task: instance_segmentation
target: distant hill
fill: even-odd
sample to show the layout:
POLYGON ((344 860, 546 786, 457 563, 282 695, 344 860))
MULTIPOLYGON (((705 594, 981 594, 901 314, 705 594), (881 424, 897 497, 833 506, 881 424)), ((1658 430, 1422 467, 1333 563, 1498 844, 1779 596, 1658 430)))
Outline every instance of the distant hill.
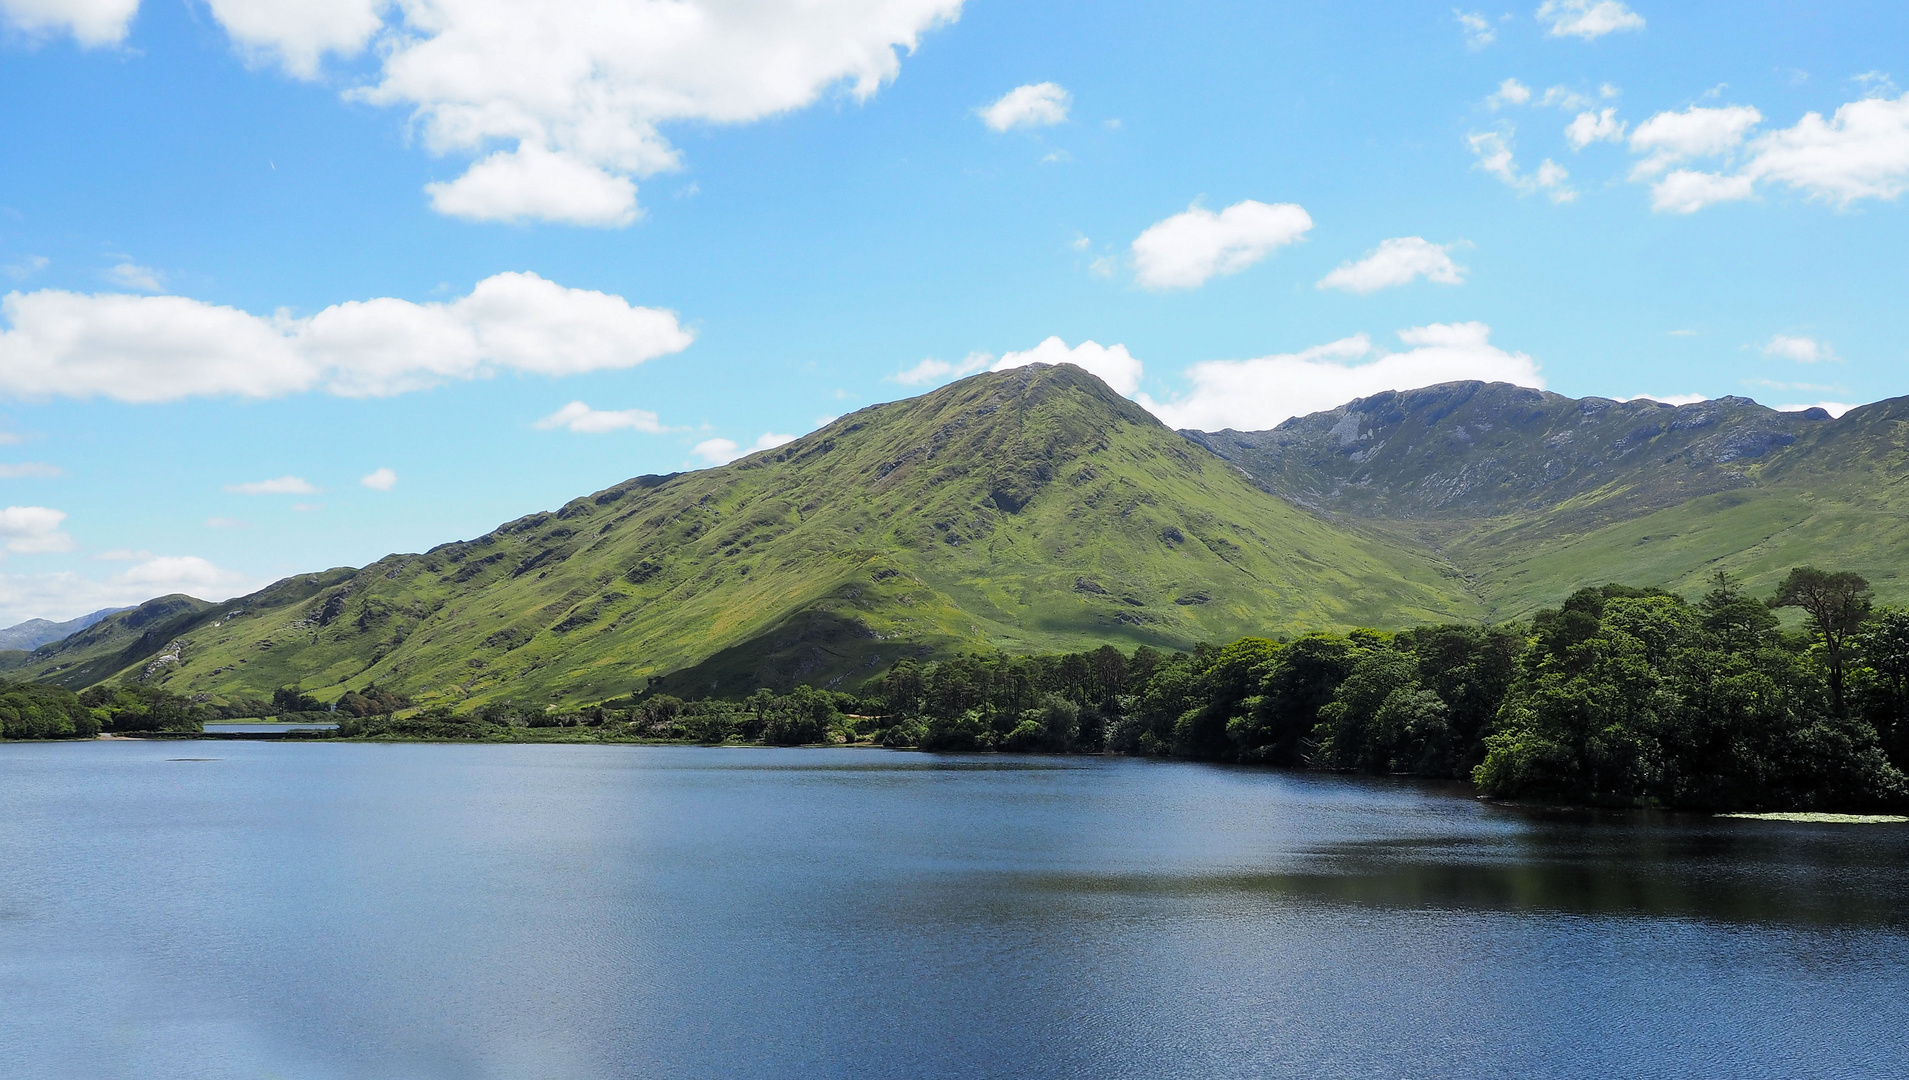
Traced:
POLYGON ((1259 432, 1183 433, 1250 473, 1264 490, 1373 535, 1422 547, 1460 568, 1493 618, 1523 614, 1586 584, 1615 580, 1693 591, 1716 568, 1743 575, 1753 587, 1770 587, 1789 567, 1803 563, 1854 569, 1868 576, 1886 599, 1909 600, 1909 582, 1900 577, 1909 549, 1909 501, 1904 488, 1909 398, 1879 402, 1832 420, 1825 411, 1779 412, 1735 396, 1676 407, 1644 400, 1575 399, 1506 384, 1466 382, 1377 395, 1259 432))
POLYGON ((351 569, 291 577, 249 597, 125 623, 118 637, 53 646, 20 670, 69 685, 129 676, 182 692, 229 696, 296 684, 323 695, 375 682, 425 699, 560 695, 579 701, 620 695, 652 679, 680 693, 740 692, 801 682, 854 684, 900 658, 974 649, 1057 650, 1111 642, 1179 647, 1259 633, 1481 617, 1484 607, 1444 560, 1417 547, 1350 529, 1260 491, 1236 468, 1177 434, 1082 370, 1064 364, 977 375, 919 397, 857 411, 792 444, 698 473, 640 477, 472 539, 351 569))
POLYGON ((48 643, 58 641, 78 631, 91 626, 107 616, 126 608, 105 608, 71 620, 57 623, 42 619, 33 619, 0 630, 0 651, 29 651, 48 643))

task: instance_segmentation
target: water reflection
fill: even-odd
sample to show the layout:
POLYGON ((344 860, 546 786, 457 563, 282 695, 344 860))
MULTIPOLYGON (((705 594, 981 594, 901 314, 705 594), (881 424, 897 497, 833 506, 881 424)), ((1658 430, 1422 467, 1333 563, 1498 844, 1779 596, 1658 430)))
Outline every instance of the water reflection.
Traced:
POLYGON ((853 751, 478 745, 364 745, 225 741, 212 761, 178 764, 181 747, 123 742, 0 747, 0 1077, 338 1077, 515 1080, 537 1077, 1144 1077, 1148 1080, 1759 1076, 1895 1078, 1909 1055, 1909 826, 1852 827, 1509 809, 1433 785, 1111 759, 968 757, 853 751))
POLYGON ((1365 905, 1386 908, 1552 913, 1594 916, 1687 918, 1725 923, 1834 927, 1901 927, 1909 923, 1909 830, 1890 825, 1798 825, 1664 814, 1616 814, 1493 807, 1524 826, 1511 835, 1420 835, 1349 840, 1293 851, 1272 868, 1180 874, 1038 874, 1027 877, 1028 887, 1060 893, 1172 896, 1233 893, 1306 902, 1365 905))

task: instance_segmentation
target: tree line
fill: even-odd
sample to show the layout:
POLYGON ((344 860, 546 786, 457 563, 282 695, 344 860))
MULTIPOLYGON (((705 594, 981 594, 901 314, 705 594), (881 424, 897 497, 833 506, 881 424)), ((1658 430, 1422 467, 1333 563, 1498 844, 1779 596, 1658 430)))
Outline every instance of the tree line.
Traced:
MULTIPOLYGON (((904 659, 854 693, 802 686, 785 695, 762 689, 740 701, 638 694, 574 710, 533 700, 493 701, 463 714, 444 704, 404 715, 410 699, 369 686, 327 706, 295 689, 280 690, 268 707, 282 715, 328 710, 343 737, 498 739, 527 737, 800 744, 856 743, 950 751, 1110 752, 1351 772, 1469 779, 1488 795, 1549 801, 1726 809, 1865 809, 1909 804, 1909 610, 1877 607, 1867 582, 1855 573, 1794 569, 1771 597, 1755 598, 1722 573, 1694 603, 1661 589, 1612 584, 1584 589, 1526 621, 1490 626, 1452 624, 1304 635, 1287 641, 1253 637, 1179 653, 1144 647, 1049 655, 976 654, 926 662, 904 659), (1782 608, 1801 609, 1803 629, 1785 632, 1776 614, 1782 608)), ((0 690, 0 715, 8 737, 78 737, 90 716, 105 730, 191 730, 211 709, 142 687, 93 688, 84 694, 18 685, 0 690)))
POLYGON ((95 686, 77 693, 64 688, 45 684, 0 682, 0 737, 15 740, 93 738, 103 733, 199 733, 208 719, 218 719, 217 709, 160 689, 133 684, 95 686))

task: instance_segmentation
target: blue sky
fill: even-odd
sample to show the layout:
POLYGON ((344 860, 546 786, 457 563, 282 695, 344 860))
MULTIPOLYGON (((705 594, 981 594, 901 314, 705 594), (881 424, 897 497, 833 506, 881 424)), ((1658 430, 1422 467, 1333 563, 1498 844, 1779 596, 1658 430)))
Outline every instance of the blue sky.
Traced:
POLYGON ((1573 395, 1749 396, 1770 404, 1862 403, 1909 392, 1903 189, 1909 186, 1909 9, 1900 4, 1526 2, 1510 8, 1436 3, 1051 4, 937 0, 837 0, 834 4, 452 0, 0 0, 0 436, 0 622, 69 616, 177 589, 218 598, 291 574, 459 539, 636 474, 693 468, 988 366, 1074 358, 1179 426, 1259 428, 1372 390, 1467 377, 1511 379, 1573 395))

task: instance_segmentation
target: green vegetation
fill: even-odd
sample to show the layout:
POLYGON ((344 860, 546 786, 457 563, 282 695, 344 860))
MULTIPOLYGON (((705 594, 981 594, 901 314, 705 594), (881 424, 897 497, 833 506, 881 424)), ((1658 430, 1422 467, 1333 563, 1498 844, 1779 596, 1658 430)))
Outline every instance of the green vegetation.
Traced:
POLYGON ((1396 632, 1311 633, 1285 641, 1254 637, 1179 653, 1143 647, 1048 655, 971 654, 924 662, 904 658, 853 695, 801 686, 786 695, 763 688, 739 701, 643 694, 574 710, 523 701, 495 701, 461 715, 441 705, 409 717, 344 718, 339 734, 354 738, 878 745, 952 751, 1115 752, 1365 773, 1472 779, 1486 795, 1545 802, 1778 812, 1859 811, 1909 807, 1909 612, 1874 608, 1860 576, 1797 568, 1774 597, 1759 601, 1722 573, 1696 604, 1659 589, 1609 585, 1583 589, 1527 622, 1493 627, 1442 623, 1396 632), (1789 603, 1810 603, 1805 630, 1786 634, 1771 609, 1789 603))
POLYGON ((650 688, 684 697, 743 694, 761 686, 854 685, 905 656, 929 659, 976 651, 1053 652, 1112 642, 1173 650, 1250 633, 1475 618, 1482 609, 1438 558, 1355 533, 1258 491, 1237 469, 1184 439, 1080 369, 1061 365, 976 376, 915 398, 862 410, 786 446, 700 473, 639 478, 472 539, 369 565, 289 578, 246 598, 150 618, 140 610, 113 615, 70 641, 38 650, 19 675, 75 687, 124 679, 224 701, 289 686, 327 702, 368 683, 460 709, 527 694, 576 704, 650 688))
POLYGON ((136 685, 96 686, 77 694, 62 687, 39 684, 0 682, 0 736, 10 740, 94 738, 102 733, 201 733, 206 720, 218 717, 216 712, 166 691, 136 685))
POLYGON ((1573 399, 1510 385, 1467 382, 1372 396, 1262 432, 1187 433, 1254 476, 1265 490, 1372 534, 1439 554, 1463 573, 1490 618, 1521 617, 1587 584, 1620 578, 1688 594, 1705 588, 1708 575, 1723 568, 1757 590, 1773 589, 1791 566, 1807 563, 1843 565, 1871 579, 1884 600, 1909 603, 1909 580, 1900 577, 1909 531, 1909 398, 1878 402, 1832 420, 1821 410, 1781 413, 1735 396, 1675 408, 1646 400, 1573 399))
MULTIPOLYGON (((735 699, 763 687, 784 699, 803 685, 841 691, 907 665, 938 678, 978 657, 1086 656, 1105 645, 1127 658, 1200 654, 1198 642, 1228 641, 1238 697, 1274 700, 1237 715, 1213 705, 1198 722, 1133 718, 1171 703, 1170 686, 1120 691, 1157 705, 1120 710, 1053 682, 975 714, 883 705, 868 715, 915 712, 889 742, 1049 748, 1128 738, 1141 751, 1461 775, 1483 761, 1499 694, 1529 675, 1517 632, 1461 628, 1535 614, 1585 586, 1611 579, 1696 596, 1719 569, 1764 597, 1783 587, 1792 626, 1811 620, 1830 716, 1866 716, 1877 679, 1908 680, 1855 642, 1871 632, 1866 609, 1827 613, 1836 582, 1785 579, 1798 564, 1834 562, 1889 604, 1909 601, 1900 569, 1909 538, 1909 398, 1865 407, 1834 421, 1819 410, 1781 414, 1736 397, 1684 406, 1569 398, 1500 384, 1462 383, 1374 396, 1264 432, 1174 433, 1078 368, 1038 366, 972 377, 917 398, 864 409, 792 444, 698 473, 640 477, 462 543, 290 579, 221 605, 172 596, 112 615, 60 642, 0 656, 10 677, 72 688, 131 684, 190 696, 223 715, 410 717, 418 705, 494 729, 550 737, 626 737, 628 718, 562 732, 531 721, 612 700, 735 699), (1252 689, 1245 674, 1277 652, 1279 686, 1252 689), (1399 696, 1410 653, 1416 685, 1399 696)), ((778 712, 777 739, 800 742, 820 728, 778 712)), ((1632 798, 1675 799, 1649 784, 1632 798)), ((735 730, 767 731, 768 712, 735 730)), ((1652 671, 1681 687, 1654 655, 1652 671)))

